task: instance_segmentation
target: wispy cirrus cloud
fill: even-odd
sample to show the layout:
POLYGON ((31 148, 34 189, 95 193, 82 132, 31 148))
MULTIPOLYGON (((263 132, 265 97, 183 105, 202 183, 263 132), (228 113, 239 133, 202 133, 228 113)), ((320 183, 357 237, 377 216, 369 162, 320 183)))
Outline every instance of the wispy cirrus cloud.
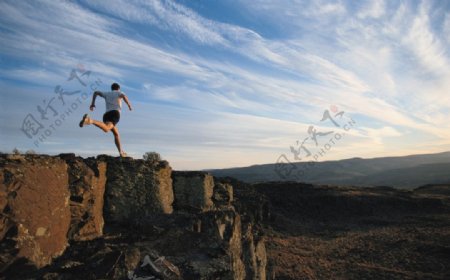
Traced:
POLYGON ((375 0, 365 4, 361 10, 357 13, 357 17, 362 19, 369 18, 379 18, 385 14, 385 1, 383 0, 375 0))
POLYGON ((181 34, 203 44, 224 44, 226 41, 221 34, 215 31, 212 27, 215 23, 199 16, 192 11, 174 2, 168 1, 121 1, 115 1, 114 6, 107 2, 91 1, 83 1, 90 7, 104 11, 127 21, 149 24, 157 27, 160 29, 173 31, 181 34))
MULTIPOLYGON (((413 19, 411 28, 409 30, 408 35, 405 39, 405 44, 407 44, 418 59, 421 65, 425 71, 429 71, 438 75, 448 75, 450 71, 450 66, 448 60, 448 48, 446 49, 441 41, 441 38, 435 35, 431 29, 430 16, 431 12, 431 8, 426 2, 422 2, 419 8, 419 12, 413 19)), ((425 76, 428 73, 424 72, 425 76)))

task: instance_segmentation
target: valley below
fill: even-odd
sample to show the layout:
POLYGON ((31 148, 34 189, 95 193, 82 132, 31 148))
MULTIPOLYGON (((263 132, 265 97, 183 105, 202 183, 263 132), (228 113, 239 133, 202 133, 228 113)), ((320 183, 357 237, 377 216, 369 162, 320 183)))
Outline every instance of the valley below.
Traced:
POLYGON ((266 245, 271 274, 274 279, 448 279, 450 275, 450 185, 427 186, 410 191, 397 190, 390 188, 360 188, 317 186, 294 183, 264 183, 253 185, 256 191, 265 195, 271 206, 270 219, 265 223, 266 245))

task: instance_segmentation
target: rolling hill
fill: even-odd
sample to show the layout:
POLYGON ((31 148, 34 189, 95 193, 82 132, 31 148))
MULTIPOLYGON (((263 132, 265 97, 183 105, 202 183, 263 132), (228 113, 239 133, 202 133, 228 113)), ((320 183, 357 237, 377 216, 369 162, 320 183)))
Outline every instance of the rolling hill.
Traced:
POLYGON ((413 188, 427 184, 444 184, 450 182, 450 152, 442 152, 444 153, 414 155, 398 157, 384 157, 368 159, 356 158, 335 161, 317 162, 312 162, 286 163, 282 165, 272 164, 255 165, 247 167, 207 170, 215 176, 220 177, 232 177, 250 183, 273 181, 294 181, 318 184, 330 184, 368 186, 390 186, 400 188, 413 188), (280 167, 292 171, 281 176, 277 171, 280 167))

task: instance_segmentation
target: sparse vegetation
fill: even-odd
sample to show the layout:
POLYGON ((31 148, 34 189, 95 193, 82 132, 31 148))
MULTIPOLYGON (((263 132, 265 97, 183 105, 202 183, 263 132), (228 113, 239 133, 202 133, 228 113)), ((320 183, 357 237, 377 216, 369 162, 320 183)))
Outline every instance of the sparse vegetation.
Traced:
POLYGON ((161 161, 161 157, 159 153, 155 152, 147 152, 143 155, 143 159, 148 162, 154 163, 160 161, 161 161))
MULTIPOLYGON (((11 152, 11 154, 16 155, 23 155, 21 154, 30 155, 36 155, 37 153, 32 149, 27 150, 25 153, 21 152, 18 148, 15 147, 11 152)), ((3 154, 1 151, 0 154, 3 154)))

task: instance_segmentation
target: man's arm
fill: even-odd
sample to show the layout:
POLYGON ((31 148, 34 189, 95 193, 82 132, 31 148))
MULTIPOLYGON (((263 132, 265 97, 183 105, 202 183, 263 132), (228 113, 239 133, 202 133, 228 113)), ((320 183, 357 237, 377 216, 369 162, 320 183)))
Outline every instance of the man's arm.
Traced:
POLYGON ((122 93, 121 92, 119 97, 123 99, 128 106, 129 110, 131 111, 132 109, 131 104, 128 99, 126 95, 122 93))
POLYGON ((90 106, 90 110, 93 111, 95 107, 95 101, 97 96, 102 96, 103 98, 103 96, 102 92, 98 91, 95 91, 92 97, 92 101, 90 106))

